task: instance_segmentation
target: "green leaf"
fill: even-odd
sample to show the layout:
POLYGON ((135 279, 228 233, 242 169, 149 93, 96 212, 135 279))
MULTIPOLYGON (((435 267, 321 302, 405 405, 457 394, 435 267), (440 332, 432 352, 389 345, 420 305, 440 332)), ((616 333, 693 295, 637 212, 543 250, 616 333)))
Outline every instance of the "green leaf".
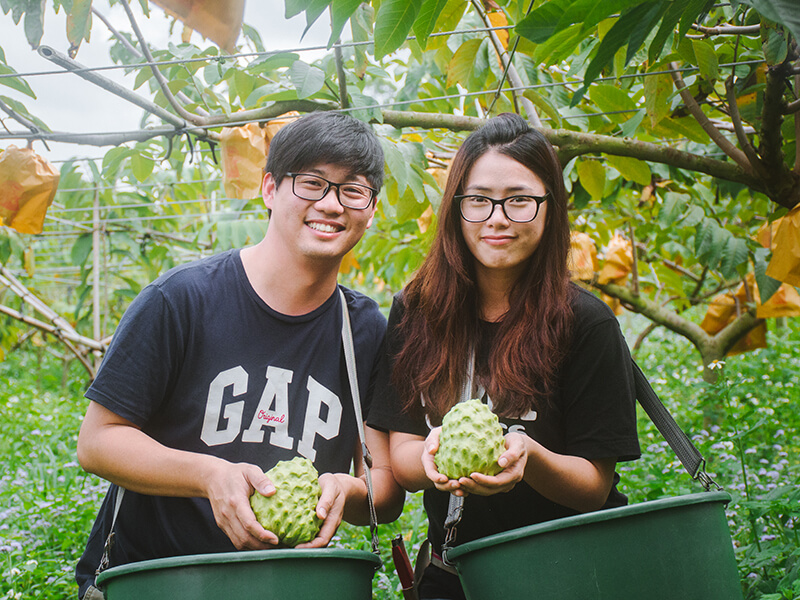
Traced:
POLYGON ((665 49, 666 42, 670 34, 673 32, 676 25, 683 15, 685 8, 684 3, 679 2, 675 2, 670 4, 656 34, 651 40, 648 55, 648 62, 652 64, 656 63, 658 58, 665 49))
MULTIPOLYGON (((634 7, 622 15, 603 38, 594 57, 586 70, 582 87, 573 96, 571 106, 575 106, 587 91, 589 86, 600 74, 602 70, 612 63, 618 50, 627 44, 635 33, 639 38, 644 39, 654 27, 664 10, 664 5, 658 4, 644 3, 634 7)), ((630 59, 631 49, 629 48, 628 56, 625 63, 630 59)))
POLYGON ((285 0, 285 18, 289 19, 296 16, 302 12, 306 12, 306 27, 303 33, 303 36, 325 10, 330 2, 330 0, 285 0))
POLYGON ((669 100, 672 93, 673 85, 672 78, 667 74, 660 74, 658 75, 651 75, 644 78, 645 108, 652 128, 656 127, 671 111, 671 105, 669 100))
POLYGON ((732 279, 742 267, 746 269, 748 263, 749 253, 747 243, 743 239, 731 236, 726 243, 723 250, 720 262, 720 273, 727 279, 732 279))
MULTIPOLYGON (((0 84, 7 86, 35 99, 36 95, 24 79, 15 77, 5 77, 0 79, 0 84)), ((16 73, 14 69, 4 64, 0 64, 0 73, 1 75, 16 73)))
POLYGON ((350 21, 350 25, 353 41, 359 44, 354 47, 354 73, 359 79, 363 78, 370 63, 365 46, 359 43, 371 41, 371 34, 374 11, 370 4, 362 3, 357 10, 350 21))
POLYGON ((681 225, 685 227, 695 227, 705 219, 705 212, 699 205, 691 205, 687 212, 681 220, 681 225))
POLYGON ((76 266, 83 266, 91 253, 93 244, 92 233, 80 235, 72 246, 70 253, 72 264, 76 266))
POLYGON ((534 61, 540 63, 555 64, 565 59, 573 53, 577 45, 585 40, 585 35, 580 24, 575 24, 558 32, 545 42, 537 46, 533 56, 534 61))
POLYGON ((713 45, 704 40, 692 40, 692 45, 699 69, 702 76, 711 81, 719 79, 719 70, 718 59, 713 45))
POLYGON ((585 32, 596 26, 603 21, 615 15, 622 13, 631 8, 643 2, 651 2, 654 0, 578 0, 573 2, 569 9, 569 13, 573 18, 573 22, 582 23, 585 32))
POLYGON ((381 111, 378 107, 379 103, 373 98, 352 89, 349 94, 353 110, 348 113, 355 118, 368 123, 373 120, 379 123, 383 123, 383 115, 381 111))
POLYGON ((606 175, 605 168, 598 160, 582 160, 577 163, 576 168, 582 185, 594 200, 602 200, 605 191, 606 175))
POLYGON ((92 5, 92 0, 73 0, 72 6, 72 10, 68 12, 66 27, 68 40, 73 48, 78 48, 83 40, 89 41, 92 22, 92 15, 91 11, 92 5))
POLYGON ((10 230, 5 227, 0 227, 0 265, 4 265, 12 255, 12 246, 9 232, 10 230))
POLYGON ((644 119, 646 112, 643 110, 639 110, 625 122, 620 125, 620 130, 623 137, 633 137, 644 119))
POLYGON ((683 38, 690 29, 693 23, 702 21, 701 16, 710 10, 717 0, 684 0, 682 8, 684 9, 678 30, 678 37, 683 38))
POLYGON ((307 7, 311 4, 311 0, 285 0, 285 18, 289 19, 305 11, 307 7))
POLYGON ((771 27, 767 27, 765 32, 767 38, 763 41, 762 46, 766 60, 768 65, 776 65, 782 63, 786 58, 788 54, 788 44, 782 33, 771 27))
POLYGON ((32 48, 38 48, 43 34, 45 0, 31 0, 27 5, 27 9, 24 16, 24 30, 28 41, 32 48))
POLYGON ((515 28, 515 32, 519 35, 537 44, 545 42, 553 35, 562 29, 564 29, 566 25, 559 27, 559 25, 565 12, 565 6, 566 2, 562 0, 554 0, 543 4, 518 23, 515 28))
POLYGON ((220 251, 229 249, 233 247, 232 238, 232 221, 222 221, 217 223, 214 249, 220 251))
POLYGON ((238 69, 234 71, 233 79, 230 83, 233 90, 243 103, 253 92, 256 83, 263 80, 247 74, 245 71, 238 69))
POLYGON ((375 19, 374 41, 375 47, 375 56, 378 60, 400 48, 405 41, 419 13, 423 0, 384 0, 381 4, 375 19))
POLYGON ((203 77, 208 85, 215 85, 221 81, 223 77, 223 73, 221 65, 219 62, 212 62, 203 68, 203 77))
POLYGON ((724 229, 713 219, 706 219, 699 224, 697 229, 698 233, 695 242, 695 248, 698 260, 704 265, 712 269, 716 269, 720 262, 725 246, 732 235, 730 232, 724 229))
POLYGON ((397 185, 398 193, 402 196, 408 184, 408 165, 403 154, 395 144, 383 138, 379 138, 383 147, 386 163, 388 170, 387 176, 391 177, 397 185))
POLYGON ((319 68, 309 65, 302 61, 296 61, 292 66, 290 70, 290 77, 299 98, 306 98, 311 96, 321 90, 324 85, 325 77, 325 73, 319 68))
POLYGON ((536 91, 531 89, 528 89, 523 92, 524 97, 531 101, 536 107, 548 116, 552 120, 556 127, 561 127, 561 117, 555 105, 548 99, 543 96, 536 91))
POLYGON ((267 75, 271 75, 276 71, 283 68, 291 67, 299 58, 299 54, 295 53, 279 53, 277 54, 261 57, 255 60, 247 66, 247 71, 255 75, 260 74, 267 75))
POLYGON ((608 118, 614 122, 620 123, 630 118, 630 113, 621 111, 631 111, 637 109, 636 104, 626 91, 609 84, 597 84, 591 88, 591 99, 600 109, 603 113, 618 113, 616 114, 607 114, 608 118))
POLYGON ((410 185, 406 189, 401 195, 396 205, 397 215, 397 219, 402 222, 418 218, 424 212, 428 205, 428 203, 421 188, 421 181, 417 175, 416 180, 420 185, 413 184, 409 181, 410 185))
POLYGON ((582 209, 587 207, 591 201, 591 196, 580 183, 578 180, 573 187, 572 193, 573 197, 573 201, 576 209, 582 209))
POLYGON ((741 3, 751 6, 763 16, 771 21, 778 23, 787 29, 792 35, 796 41, 800 42, 800 10, 798 10, 797 0, 741 0, 741 3))
POLYGON ((362 0, 334 0, 330 5, 331 9, 331 34, 328 41, 328 48, 331 48, 340 38, 342 30, 347 22, 360 6, 362 0))
POLYGON ((146 156, 139 152, 134 152, 131 156, 131 167, 134 177, 140 182, 144 182, 151 174, 154 168, 154 161, 150 157, 146 156))
POLYGON ((665 197, 658 215, 658 220, 661 225, 666 228, 674 224, 675 222, 680 216, 682 214, 685 203, 684 199, 680 196, 669 192, 665 197))
POLYGON ((428 38, 433 31, 440 15, 447 4, 448 0, 423 0, 423 2, 418 15, 414 22, 412 27, 418 43, 423 49, 426 47, 428 38))
POLYGON ((460 83, 466 87, 476 63, 476 57, 479 49, 484 40, 479 38, 474 38, 465 41, 456 51, 451 60, 448 66, 446 87, 451 87, 458 83, 460 83))
MULTIPOLYGON (((670 6, 671 2, 662 2, 654 7, 650 12, 650 17, 644 21, 648 24, 643 27, 634 28, 627 45, 627 50, 623 67, 627 65, 644 43, 646 38, 650 35, 651 30, 660 22, 670 6)), ((619 73, 623 69, 619 69, 619 73)))
POLYGON ((645 162, 634 158, 608 155, 607 160, 608 164, 615 168, 626 179, 642 185, 650 185, 652 177, 650 166, 645 162))
POLYGON ((134 151, 129 148, 122 146, 118 146, 107 151, 103 158, 102 166, 103 170, 107 177, 112 177, 117 171, 121 163, 127 158, 132 155, 134 151))
POLYGON ((769 300, 781 286, 782 282, 774 279, 765 274, 771 255, 771 250, 764 248, 757 248, 754 254, 754 272, 762 304, 769 300))
POLYGON ((654 133, 668 138, 682 137, 701 144, 708 144, 708 135, 702 128, 697 121, 690 117, 686 117, 678 119, 668 117, 660 121, 657 127, 654 128, 654 133))

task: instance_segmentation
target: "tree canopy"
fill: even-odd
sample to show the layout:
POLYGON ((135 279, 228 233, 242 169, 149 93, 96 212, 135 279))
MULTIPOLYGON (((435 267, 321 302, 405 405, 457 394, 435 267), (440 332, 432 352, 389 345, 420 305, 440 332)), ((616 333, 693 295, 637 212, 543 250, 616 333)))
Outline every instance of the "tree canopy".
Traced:
POLYGON ((800 127, 800 15, 795 0, 607 0, 284 0, 285 16, 303 15, 309 28, 325 13, 332 24, 326 52, 313 61, 299 52, 273 48, 246 23, 235 45, 224 50, 210 41, 195 42, 187 35, 162 49, 149 44, 138 24, 149 16, 150 4, 117 1, 130 17, 127 30, 114 30, 88 0, 53 0, 54 7, 67 11, 67 50, 39 46, 45 26, 40 2, 0 0, 2 11, 23 28, 32 47, 53 64, 121 96, 143 111, 141 131, 71 134, 64 123, 46 124, 30 109, 33 89, 14 69, 8 48, 0 48, 0 83, 14 93, 0 96, 1 141, 28 142, 46 158, 48 141, 59 140, 105 148, 103 161, 68 161, 60 167, 58 192, 41 234, 21 234, 8 227, 0 228, 1 308, 6 316, 0 347, 9 351, 34 330, 57 336, 92 368, 88 352, 102 353, 117 317, 140 287, 168 267, 189 258, 254 241, 264 233, 266 214, 246 173, 268 147, 269 132, 291 113, 338 109, 377 126, 386 154, 387 182, 380 196, 378 220, 343 266, 342 278, 387 301, 410 278, 428 248, 448 161, 463 138, 489 116, 508 111, 520 113, 558 148, 571 201, 574 277, 618 305, 692 340, 706 366, 730 353, 764 345, 765 319, 798 314, 798 265, 779 266, 800 253, 790 234, 800 228, 800 156, 795 145, 800 127), (111 65, 137 75, 132 90, 111 83, 100 69, 79 64, 81 43, 91 35, 108 35, 111 65))

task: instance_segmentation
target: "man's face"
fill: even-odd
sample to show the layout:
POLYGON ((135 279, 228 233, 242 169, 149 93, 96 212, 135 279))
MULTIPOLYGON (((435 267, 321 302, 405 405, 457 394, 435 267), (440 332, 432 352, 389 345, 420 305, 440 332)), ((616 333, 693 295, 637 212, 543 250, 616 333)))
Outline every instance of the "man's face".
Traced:
MULTIPOLYGON (((286 176, 278 186, 271 174, 266 173, 262 183, 262 192, 266 207, 272 211, 268 230, 280 238, 285 247, 296 251, 303 257, 322 260, 341 261, 345 254, 356 245, 372 222, 376 208, 375 200, 365 209, 361 210, 343 207, 337 197, 338 189, 331 188, 321 200, 311 202, 294 195, 291 176, 286 176)), ((344 166, 323 164, 307 168, 303 172, 317 175, 335 183, 354 183, 370 185, 363 175, 352 176, 344 166)))

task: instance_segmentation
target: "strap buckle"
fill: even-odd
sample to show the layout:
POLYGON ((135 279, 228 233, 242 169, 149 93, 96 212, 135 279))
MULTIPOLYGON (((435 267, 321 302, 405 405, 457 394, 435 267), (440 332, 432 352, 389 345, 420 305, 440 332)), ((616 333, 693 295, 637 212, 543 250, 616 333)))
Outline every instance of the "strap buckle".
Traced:
POLYGON ((449 567, 455 566, 447 558, 448 551, 452 548, 456 539, 457 531, 457 526, 462 518, 464 503, 464 496, 458 496, 451 494, 449 498, 448 509, 447 515, 444 526, 445 532, 445 539, 442 548, 442 562, 449 567))
POLYGON ((700 467, 697 473, 694 477, 694 479, 698 480, 706 491, 710 491, 712 485, 716 491, 721 491, 724 489, 718 484, 717 484, 705 470, 705 460, 702 460, 700 467))

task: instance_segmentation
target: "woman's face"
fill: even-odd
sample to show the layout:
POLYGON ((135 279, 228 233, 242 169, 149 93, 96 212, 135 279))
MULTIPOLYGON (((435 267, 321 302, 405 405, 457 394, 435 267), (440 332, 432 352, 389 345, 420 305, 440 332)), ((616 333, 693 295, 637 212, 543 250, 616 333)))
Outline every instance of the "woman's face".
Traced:
MULTIPOLYGON (((547 201, 540 205, 536 218, 530 222, 518 223, 508 219, 499 205, 495 206, 488 220, 478 223, 468 222, 461 217, 462 234, 475 260, 475 265, 479 274, 510 276, 514 281, 524 270, 524 265, 538 247, 544 231, 547 209, 547 201)), ((547 190, 537 175, 517 161, 491 149, 477 160, 468 174, 462 194, 466 195, 477 194, 498 200, 517 195, 544 196, 547 190)))

